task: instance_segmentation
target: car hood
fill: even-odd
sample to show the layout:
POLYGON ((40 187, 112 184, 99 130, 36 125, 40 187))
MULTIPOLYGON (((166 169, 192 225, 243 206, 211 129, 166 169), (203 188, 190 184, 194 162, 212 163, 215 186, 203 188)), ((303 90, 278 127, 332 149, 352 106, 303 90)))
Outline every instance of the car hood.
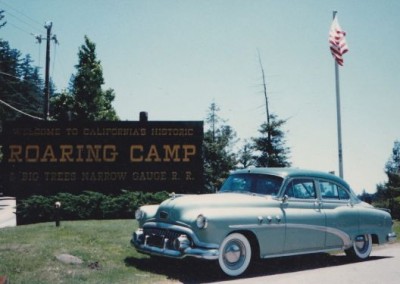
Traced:
POLYGON ((234 209, 239 207, 242 211, 247 209, 253 209, 257 207, 265 207, 273 204, 277 205, 277 201, 268 196, 253 195, 240 193, 220 193, 216 194, 190 195, 177 196, 177 197, 166 200, 159 206, 156 217, 156 219, 173 222, 191 222, 200 214, 205 214, 209 215, 218 214, 222 214, 224 211, 231 215, 234 209))

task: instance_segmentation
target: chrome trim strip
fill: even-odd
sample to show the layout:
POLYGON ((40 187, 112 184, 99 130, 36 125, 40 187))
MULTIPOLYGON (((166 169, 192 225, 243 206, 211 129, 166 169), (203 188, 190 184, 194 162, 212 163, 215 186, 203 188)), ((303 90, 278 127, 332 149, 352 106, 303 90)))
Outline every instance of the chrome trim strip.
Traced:
POLYGON ((260 228, 275 227, 283 227, 286 225, 284 224, 275 224, 265 223, 263 224, 245 224, 233 225, 229 225, 229 228, 236 229, 256 229, 260 228))
POLYGON ((352 246, 352 242, 350 236, 346 233, 336 228, 323 226, 314 225, 300 224, 286 224, 288 228, 293 228, 306 229, 320 231, 332 234, 338 237, 343 241, 343 245, 345 248, 350 247, 352 246))
POLYGON ((352 242, 350 236, 346 233, 336 228, 330 227, 320 226, 316 225, 298 224, 289 223, 285 224, 270 224, 264 223, 266 224, 248 224, 230 225, 229 227, 233 229, 258 229, 270 227, 275 228, 285 226, 288 228, 294 228, 312 230, 316 231, 320 231, 335 235, 336 236, 340 238, 343 242, 343 247, 347 248, 352 246, 352 242))
POLYGON ((306 254, 321 253, 335 251, 339 250, 343 250, 342 246, 337 248, 332 248, 321 250, 320 250, 300 251, 296 252, 280 254, 269 254, 261 256, 261 258, 265 259, 270 258, 281 257, 288 256, 301 255, 306 254))

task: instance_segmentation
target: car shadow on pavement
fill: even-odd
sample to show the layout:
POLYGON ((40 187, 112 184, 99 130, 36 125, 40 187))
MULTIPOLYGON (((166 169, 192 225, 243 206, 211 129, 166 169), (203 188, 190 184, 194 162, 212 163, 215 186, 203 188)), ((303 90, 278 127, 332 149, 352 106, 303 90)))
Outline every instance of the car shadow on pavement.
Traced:
MULTIPOLYGON (((176 280, 185 283, 208 283, 218 281, 234 280, 235 279, 225 275, 219 268, 218 261, 208 261, 189 258, 178 260, 160 257, 140 258, 129 257, 125 259, 126 266, 132 266, 140 270, 158 274, 166 275, 171 280, 176 280)), ((324 253, 314 254, 298 256, 284 257, 262 260, 253 261, 251 265, 246 272, 236 279, 257 277, 295 272, 320 268, 336 266, 347 265, 356 262, 343 255, 333 255, 324 253)), ((367 261, 374 261, 386 258, 388 257, 371 256, 367 261)))

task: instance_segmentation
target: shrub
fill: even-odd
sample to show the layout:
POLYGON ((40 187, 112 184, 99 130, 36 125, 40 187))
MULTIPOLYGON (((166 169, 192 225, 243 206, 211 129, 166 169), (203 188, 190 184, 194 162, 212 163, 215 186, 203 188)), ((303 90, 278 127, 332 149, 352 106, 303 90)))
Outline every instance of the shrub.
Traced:
POLYGON ((60 193, 50 196, 35 195, 23 200, 18 200, 17 212, 18 224, 26 224, 53 221, 55 216, 55 202, 59 201, 61 203, 60 214, 62 220, 77 220, 100 219, 125 219, 134 218, 134 213, 139 206, 146 204, 157 204, 168 198, 168 192, 149 193, 137 192, 123 190, 121 194, 117 195, 107 195, 97 192, 89 191, 85 191, 80 194, 76 195, 69 193, 60 193))
POLYGON ((395 219, 400 220, 400 197, 398 197, 391 199, 381 200, 373 202, 374 207, 378 207, 390 209, 392 218, 395 219))

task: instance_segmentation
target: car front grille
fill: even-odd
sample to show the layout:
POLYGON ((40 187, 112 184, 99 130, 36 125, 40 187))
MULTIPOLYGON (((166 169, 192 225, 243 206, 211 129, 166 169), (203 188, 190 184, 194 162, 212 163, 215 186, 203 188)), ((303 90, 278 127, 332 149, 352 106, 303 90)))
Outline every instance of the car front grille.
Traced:
POLYGON ((175 241, 182 233, 175 231, 165 229, 153 228, 144 228, 143 231, 145 238, 146 245, 161 248, 175 250, 174 243, 175 241))

